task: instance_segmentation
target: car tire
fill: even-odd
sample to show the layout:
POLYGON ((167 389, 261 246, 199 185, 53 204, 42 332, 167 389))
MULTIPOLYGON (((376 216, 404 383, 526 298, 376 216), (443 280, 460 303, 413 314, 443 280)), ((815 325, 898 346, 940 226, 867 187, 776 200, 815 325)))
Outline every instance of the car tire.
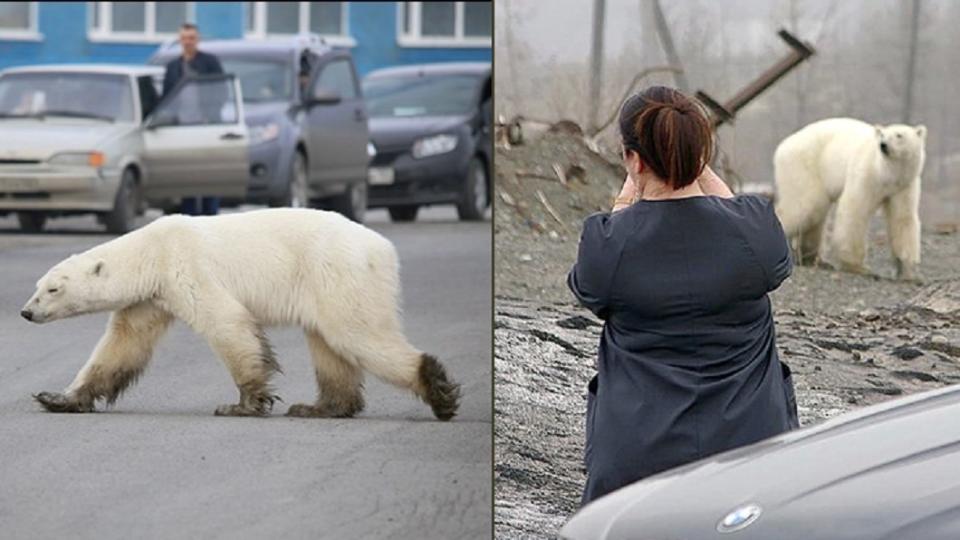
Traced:
POLYGON ((113 210, 103 216, 103 222, 108 233, 122 235, 133 229, 140 205, 140 190, 134 170, 127 167, 123 172, 116 196, 113 210))
POLYGON ((394 206, 387 208, 392 221, 397 222, 411 222, 415 221, 418 213, 419 207, 418 205, 405 205, 401 206, 394 206))
POLYGON ((368 191, 367 181, 363 180, 352 183, 343 194, 333 197, 330 201, 330 205, 333 210, 358 223, 363 223, 364 215, 367 207, 368 191))
POLYGON ((271 199, 268 203, 270 207, 285 207, 304 208, 309 206, 307 179, 307 165, 306 158, 302 151, 296 150, 293 155, 285 194, 278 198, 271 199))
POLYGON ((37 233, 42 232, 48 216, 42 212, 34 212, 17 212, 17 216, 20 228, 23 232, 30 233, 37 233))
POLYGON ((459 218, 465 221, 476 221, 483 220, 489 202, 488 179, 486 169, 480 157, 473 157, 469 164, 462 187, 461 199, 457 206, 459 218))

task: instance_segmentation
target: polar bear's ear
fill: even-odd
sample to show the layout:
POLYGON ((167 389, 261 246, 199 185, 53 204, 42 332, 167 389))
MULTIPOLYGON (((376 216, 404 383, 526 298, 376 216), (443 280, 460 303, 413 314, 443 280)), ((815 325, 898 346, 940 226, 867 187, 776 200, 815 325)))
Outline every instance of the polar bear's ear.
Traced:
POLYGON ((103 260, 98 260, 94 265, 91 270, 91 274, 94 276, 101 276, 104 272, 104 268, 105 264, 103 260))
POLYGON ((916 127, 916 132, 919 137, 923 139, 925 138, 927 131, 927 130, 926 126, 921 124, 916 127))

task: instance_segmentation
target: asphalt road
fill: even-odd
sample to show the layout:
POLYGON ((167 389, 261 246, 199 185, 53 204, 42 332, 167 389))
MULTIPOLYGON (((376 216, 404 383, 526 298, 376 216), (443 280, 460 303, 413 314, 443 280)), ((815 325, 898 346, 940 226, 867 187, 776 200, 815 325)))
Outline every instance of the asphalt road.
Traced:
POLYGON ((306 345, 298 328, 275 329, 268 332, 285 373, 274 380, 284 402, 277 405, 271 418, 214 417, 216 405, 235 402, 238 394, 225 367, 200 337, 178 322, 159 344, 146 375, 108 411, 81 415, 45 413, 30 397, 35 391, 62 391, 85 362, 106 325, 107 314, 89 315, 38 326, 20 319, 19 308, 33 292, 35 281, 58 260, 112 238, 102 233, 92 218, 68 218, 48 223, 49 233, 21 235, 12 216, 0 220, 0 538, 392 538, 489 538, 492 533, 492 371, 491 224, 459 223, 451 208, 426 210, 415 224, 391 224, 383 211, 372 212, 368 224, 394 241, 400 254, 406 331, 414 345, 439 357, 464 388, 460 414, 450 423, 435 421, 428 407, 409 394, 367 377, 367 409, 355 419, 296 419, 282 416, 289 404, 314 400, 316 389, 306 345))

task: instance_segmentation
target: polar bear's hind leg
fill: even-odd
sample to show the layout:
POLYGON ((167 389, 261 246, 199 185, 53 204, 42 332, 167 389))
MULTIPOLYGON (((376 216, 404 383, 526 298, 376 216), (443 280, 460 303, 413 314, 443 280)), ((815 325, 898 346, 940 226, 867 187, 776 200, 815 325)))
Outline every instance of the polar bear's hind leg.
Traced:
POLYGON ((294 404, 289 409, 286 415, 301 417, 352 417, 364 409, 363 386, 363 373, 361 369, 332 350, 321 335, 314 331, 306 330, 305 334, 314 365, 319 389, 319 396, 316 404, 294 404))

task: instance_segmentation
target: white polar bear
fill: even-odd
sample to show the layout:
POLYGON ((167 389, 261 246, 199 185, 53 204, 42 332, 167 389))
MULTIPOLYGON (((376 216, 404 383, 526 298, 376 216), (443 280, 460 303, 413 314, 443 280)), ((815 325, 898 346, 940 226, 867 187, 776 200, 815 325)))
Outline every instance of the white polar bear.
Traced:
POLYGON ((883 206, 898 278, 916 280, 920 258, 920 237, 919 202, 922 170, 925 157, 926 127, 896 124, 883 127, 848 118, 835 118, 812 123, 783 140, 775 151, 774 160, 777 195, 776 211, 787 234, 799 255, 798 262, 806 265, 818 257, 824 224, 832 204, 836 201, 837 207, 830 245, 830 254, 842 270, 863 273, 869 223, 878 207, 883 206))
POLYGON ((401 388, 410 389, 431 406, 436 417, 446 421, 456 414, 460 390, 447 376, 439 361, 411 346, 402 334, 398 306, 399 286, 397 253, 388 239, 333 212, 303 209, 276 209, 209 217, 169 216, 61 262, 38 281, 37 290, 24 307, 21 316, 38 323, 92 312, 113 311, 106 331, 86 364, 63 394, 46 392, 34 396, 46 409, 56 412, 89 412, 99 398, 111 405, 142 372, 151 358, 153 347, 175 317, 205 337, 228 368, 240 392, 240 403, 217 407, 216 415, 261 416, 269 413, 275 399, 268 381, 279 368, 263 329, 276 324, 303 326, 320 388, 317 403, 291 405, 288 416, 349 417, 363 409, 362 383, 364 369, 401 388))

